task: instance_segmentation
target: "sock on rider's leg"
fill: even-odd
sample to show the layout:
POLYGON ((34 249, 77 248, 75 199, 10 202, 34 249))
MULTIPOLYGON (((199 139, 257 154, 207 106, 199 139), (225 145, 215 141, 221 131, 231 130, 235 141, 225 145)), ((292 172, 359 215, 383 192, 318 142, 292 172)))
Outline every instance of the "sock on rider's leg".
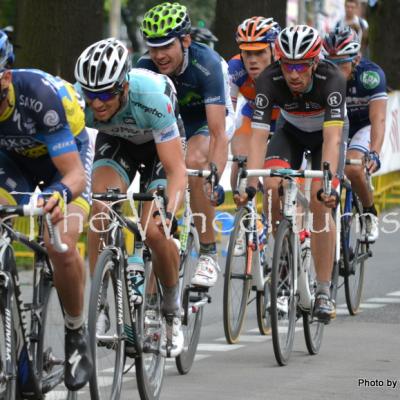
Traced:
POLYGON ((377 216, 377 211, 373 202, 372 205, 368 207, 363 207, 363 213, 366 214, 373 214, 373 215, 377 216))
POLYGON ((211 242, 213 243, 200 243, 200 255, 207 255, 211 257, 215 260, 216 260, 217 256, 217 249, 216 242, 211 242))
POLYGON ((330 296, 330 290, 331 282, 329 281, 317 281, 317 285, 316 292, 318 294, 326 294, 329 298, 330 296))
POLYGON ((163 298, 162 309, 163 313, 170 314, 177 312, 180 308, 179 286, 177 283, 175 286, 171 287, 165 287, 164 285, 162 289, 163 293, 163 298))
POLYGON ((78 316, 75 317, 71 316, 67 313, 65 313, 65 319, 64 317, 65 325, 68 329, 75 330, 81 328, 84 322, 84 317, 83 313, 78 316))

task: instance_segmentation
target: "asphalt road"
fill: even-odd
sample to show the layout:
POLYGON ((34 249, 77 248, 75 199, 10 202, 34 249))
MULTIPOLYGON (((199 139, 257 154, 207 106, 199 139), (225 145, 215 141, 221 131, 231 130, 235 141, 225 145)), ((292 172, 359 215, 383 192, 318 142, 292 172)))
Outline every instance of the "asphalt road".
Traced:
MULTIPOLYGON (((174 361, 168 359, 161 399, 208 399, 212 400, 277 399, 315 400, 332 399, 400 399, 400 217, 400 213, 387 216, 382 222, 380 239, 373 247, 374 256, 367 262, 363 301, 360 314, 354 317, 349 316, 344 304, 343 289, 338 294, 338 317, 325 329, 322 347, 319 355, 313 356, 308 355, 300 326, 296 334, 294 350, 287 366, 279 368, 274 357, 271 336, 259 336, 255 314, 255 304, 250 304, 240 343, 236 345, 228 345, 225 341, 222 322, 222 275, 212 293, 212 303, 206 307, 198 352, 192 369, 187 376, 179 376, 174 361)), ((133 370, 124 379, 122 400, 139 399, 133 370)), ((78 399, 89 399, 88 389, 79 392, 78 399)), ((59 399, 62 390, 56 392, 45 399, 59 399)))

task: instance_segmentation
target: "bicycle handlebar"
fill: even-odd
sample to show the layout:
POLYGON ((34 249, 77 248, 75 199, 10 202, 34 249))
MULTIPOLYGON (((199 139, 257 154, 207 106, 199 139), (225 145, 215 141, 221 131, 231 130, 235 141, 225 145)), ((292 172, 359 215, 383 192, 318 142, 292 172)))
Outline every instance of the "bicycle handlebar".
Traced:
MULTIPOLYGON (((18 205, 16 206, 4 205, 0 207, 0 217, 15 215, 22 216, 43 216, 44 212, 43 208, 39 207, 33 207, 29 205, 18 205)), ((45 221, 49 232, 50 242, 59 253, 65 253, 68 249, 68 245, 62 242, 60 234, 59 229, 52 224, 50 214, 46 213, 45 216, 45 221)))

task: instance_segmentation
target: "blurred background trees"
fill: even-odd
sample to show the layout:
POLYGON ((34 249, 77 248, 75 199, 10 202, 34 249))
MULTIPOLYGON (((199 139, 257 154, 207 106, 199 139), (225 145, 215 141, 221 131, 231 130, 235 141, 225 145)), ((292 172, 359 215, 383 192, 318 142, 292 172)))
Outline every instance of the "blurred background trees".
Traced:
MULTIPOLYGON (((110 26, 113 22, 110 11, 115 0, 0 0, 0 27, 13 25, 15 30, 13 40, 20 47, 16 48, 17 67, 37 67, 54 74, 59 74, 68 80, 73 80, 73 67, 77 57, 87 45, 110 35, 110 26)), ((326 29, 326 16, 324 12, 328 0, 183 0, 179 1, 188 7, 193 26, 205 26, 211 29, 219 39, 215 49, 227 58, 238 52, 235 40, 235 32, 238 24, 246 18, 257 15, 275 18, 283 27, 293 7, 298 7, 298 20, 317 24, 319 29, 326 29), (312 13, 314 18, 308 19, 312 13)), ((400 56, 396 46, 400 39, 400 0, 385 1, 379 0, 372 7, 368 7, 367 17, 370 24, 370 49, 371 59, 383 67, 387 75, 389 85, 393 88, 400 89, 400 71, 397 60, 400 56)), ((120 23, 118 28, 121 38, 133 52, 135 58, 145 50, 138 28, 144 12, 163 0, 118 0, 121 10, 120 23)))

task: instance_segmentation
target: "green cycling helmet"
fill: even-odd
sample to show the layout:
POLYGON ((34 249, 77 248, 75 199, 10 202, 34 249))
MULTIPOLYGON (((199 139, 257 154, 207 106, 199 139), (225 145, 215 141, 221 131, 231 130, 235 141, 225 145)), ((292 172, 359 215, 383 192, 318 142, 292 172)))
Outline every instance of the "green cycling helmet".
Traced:
POLYGON ((178 3, 172 3, 166 2, 155 6, 145 13, 141 26, 141 30, 148 46, 153 47, 157 47, 166 45, 172 42, 176 38, 190 33, 191 27, 191 22, 186 7, 178 3))

